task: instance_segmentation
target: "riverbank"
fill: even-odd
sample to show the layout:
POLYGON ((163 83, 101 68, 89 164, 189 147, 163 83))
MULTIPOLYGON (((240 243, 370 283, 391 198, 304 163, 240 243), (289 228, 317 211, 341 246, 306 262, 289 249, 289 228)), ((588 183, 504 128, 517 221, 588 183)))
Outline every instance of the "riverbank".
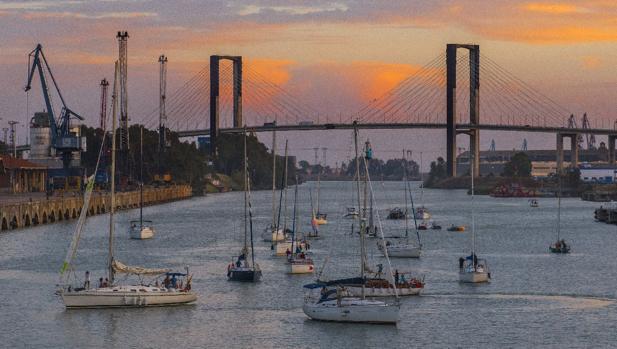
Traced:
MULTIPOLYGON (((14 196, 12 200, 3 200, 0 206, 0 231, 5 231, 44 224, 48 224, 64 220, 76 219, 80 215, 83 204, 83 197, 79 196, 29 197, 22 196, 23 201, 14 196)), ((152 205, 186 199, 192 197, 192 188, 188 185, 172 185, 163 187, 149 187, 144 189, 143 194, 144 206, 152 205)), ((108 192, 94 192, 87 212, 89 216, 108 212, 111 207, 111 199, 108 192)), ((139 208, 140 204, 140 191, 130 191, 116 193, 116 210, 139 208)))

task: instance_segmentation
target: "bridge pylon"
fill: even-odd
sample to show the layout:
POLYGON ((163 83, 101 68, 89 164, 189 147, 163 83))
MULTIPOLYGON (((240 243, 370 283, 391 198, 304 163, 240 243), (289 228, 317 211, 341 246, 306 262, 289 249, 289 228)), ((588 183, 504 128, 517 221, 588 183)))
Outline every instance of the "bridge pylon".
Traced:
POLYGON ((574 167, 578 166, 579 156, 579 142, 578 142, 580 134, 578 133, 557 133, 556 144, 556 165, 558 174, 562 173, 564 159, 563 138, 570 138, 571 143, 570 158, 570 166, 574 167))
POLYGON ((470 77, 469 92, 470 130, 462 131, 470 136, 470 152, 472 153, 470 165, 474 167, 474 176, 479 176, 480 172, 479 141, 480 136, 478 128, 473 127, 479 124, 479 117, 480 103, 479 105, 480 70, 479 59, 480 61, 479 45, 459 44, 447 44, 446 51, 446 74, 447 82, 446 84, 447 110, 447 172, 449 177, 456 177, 456 149, 457 151, 456 137, 458 133, 456 123, 456 115, 457 53, 457 49, 467 49, 469 53, 470 77))
POLYGON ((210 138, 211 146, 210 150, 213 157, 217 156, 219 129, 219 96, 220 90, 219 67, 220 60, 226 59, 233 61, 233 128, 239 128, 243 127, 242 108, 242 56, 234 56, 212 55, 210 58, 210 138))

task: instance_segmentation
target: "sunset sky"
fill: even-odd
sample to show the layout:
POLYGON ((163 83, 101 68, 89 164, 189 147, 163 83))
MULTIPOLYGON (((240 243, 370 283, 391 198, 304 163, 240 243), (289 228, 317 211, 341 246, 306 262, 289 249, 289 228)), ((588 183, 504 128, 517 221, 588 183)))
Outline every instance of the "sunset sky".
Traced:
MULTIPOLYGON (((480 45, 482 53, 574 113, 588 112, 594 123, 612 123, 617 117, 617 0, 565 1, 418 1, 404 0, 276 1, 116 0, 42 0, 38 1, 0 1, 0 87, 0 124, 3 128, 11 118, 26 123, 33 111, 43 109, 37 83, 27 104, 24 89, 26 75, 27 55, 38 43, 42 43, 68 104, 87 118, 87 123, 94 125, 98 121, 99 85, 100 78, 113 79, 113 63, 117 56, 116 31, 129 31, 129 114, 135 118, 145 110, 150 111, 157 106, 158 80, 157 58, 162 52, 169 57, 169 90, 173 91, 207 64, 210 54, 241 55, 264 75, 279 85, 294 92, 296 97, 322 113, 335 115, 353 112, 394 86, 416 69, 444 51, 446 43, 475 43, 480 45)), ((445 137, 435 141, 430 132, 371 134, 377 143, 396 138, 387 148, 393 151, 407 145, 408 138, 421 139, 429 158, 443 152, 445 137)), ((509 134, 499 139, 498 148, 510 149, 522 143, 522 134, 509 134)), ((542 148, 555 143, 536 136, 529 136, 530 147, 542 148)), ((332 137, 326 132, 314 136, 315 144, 332 137)), ((328 145, 334 150, 347 147, 345 141, 328 145)), ((495 135, 483 134, 483 149, 495 135)), ((312 158, 312 152, 303 151, 300 156, 312 158)), ((21 127, 20 138, 25 137, 26 129, 21 127)), ((343 155, 331 155, 340 161, 343 155)))

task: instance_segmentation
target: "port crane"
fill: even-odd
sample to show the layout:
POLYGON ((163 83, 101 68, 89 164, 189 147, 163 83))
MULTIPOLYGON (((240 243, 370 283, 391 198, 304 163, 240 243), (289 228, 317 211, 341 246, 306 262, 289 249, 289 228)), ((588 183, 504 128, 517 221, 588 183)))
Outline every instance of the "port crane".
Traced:
POLYGON ((63 164, 65 170, 69 168, 73 152, 82 150, 80 137, 72 132, 70 122, 72 117, 81 120, 85 120, 79 115, 68 108, 54 77, 48 62, 43 52, 42 44, 38 44, 34 50, 28 55, 28 76, 25 91, 29 91, 36 71, 38 71, 39 79, 41 84, 43 96, 47 110, 51 132, 51 145, 56 150, 56 154, 60 154, 63 164), (46 78, 48 74, 61 101, 62 107, 58 118, 54 113, 50 91, 48 82, 46 78))

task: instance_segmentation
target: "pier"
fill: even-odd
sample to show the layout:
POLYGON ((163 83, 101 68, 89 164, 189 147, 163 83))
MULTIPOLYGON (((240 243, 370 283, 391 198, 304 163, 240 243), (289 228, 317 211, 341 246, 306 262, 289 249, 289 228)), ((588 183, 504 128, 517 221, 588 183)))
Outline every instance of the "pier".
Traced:
MULTIPOLYGON (((0 204, 0 231, 4 231, 45 224, 66 220, 75 219, 80 216, 83 203, 83 196, 66 196, 62 197, 40 198, 20 202, 15 200, 6 204, 0 204)), ((162 187, 144 188, 143 194, 144 206, 186 199, 192 197, 192 188, 188 185, 173 185, 162 187)), ((88 216, 109 212, 111 206, 109 192, 94 192, 88 210, 88 216)), ((140 191, 135 191, 116 193, 116 209, 118 210, 138 208, 140 203, 140 191)))

